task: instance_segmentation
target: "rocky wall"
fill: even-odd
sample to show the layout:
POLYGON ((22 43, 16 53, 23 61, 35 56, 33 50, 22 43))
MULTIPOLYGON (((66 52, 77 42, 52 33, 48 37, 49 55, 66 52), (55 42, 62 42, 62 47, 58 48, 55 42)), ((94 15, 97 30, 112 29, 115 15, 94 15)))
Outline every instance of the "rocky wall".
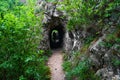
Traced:
MULTIPOLYGON (((85 29, 83 25, 82 28, 77 28, 73 30, 70 31, 66 30, 67 19, 63 19, 60 17, 66 13, 62 12, 61 12, 56 9, 56 7, 58 7, 61 5, 57 5, 40 0, 40 2, 38 2, 38 7, 42 7, 39 9, 44 9, 45 11, 45 13, 43 22, 44 26, 43 27, 43 39, 40 44, 40 47, 38 48, 46 50, 50 49, 49 41, 49 37, 48 35, 51 28, 55 26, 60 25, 64 26, 65 33, 64 37, 64 41, 63 48, 65 52, 69 58, 67 58, 71 61, 73 61, 74 54, 71 52, 76 51, 80 51, 80 53, 82 53, 81 49, 83 48, 85 44, 89 44, 88 48, 84 52, 84 53, 89 59, 92 65, 93 70, 97 73, 95 74, 100 76, 102 80, 120 80, 120 65, 114 65, 115 61, 118 61, 119 64, 120 58, 120 43, 114 43, 111 47, 107 47, 103 45, 101 45, 101 43, 105 43, 108 35, 115 31, 117 29, 116 26, 110 24, 108 28, 99 28, 99 24, 98 26, 97 23, 94 23, 87 26, 85 29)), ((116 19, 117 21, 116 25, 117 24, 118 24, 120 20, 115 18, 115 21, 112 17, 110 18, 111 22, 115 22, 116 19)), ((106 19, 105 22, 108 23, 109 23, 109 20, 106 19)))

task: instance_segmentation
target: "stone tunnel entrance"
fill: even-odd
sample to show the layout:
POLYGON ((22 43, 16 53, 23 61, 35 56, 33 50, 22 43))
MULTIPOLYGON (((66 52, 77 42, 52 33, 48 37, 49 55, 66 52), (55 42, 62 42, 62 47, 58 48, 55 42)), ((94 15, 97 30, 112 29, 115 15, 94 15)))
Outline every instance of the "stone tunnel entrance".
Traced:
POLYGON ((50 28, 49 35, 49 40, 50 48, 53 49, 62 48, 63 47, 63 43, 65 31, 63 26, 61 25, 57 26, 55 26, 50 28))

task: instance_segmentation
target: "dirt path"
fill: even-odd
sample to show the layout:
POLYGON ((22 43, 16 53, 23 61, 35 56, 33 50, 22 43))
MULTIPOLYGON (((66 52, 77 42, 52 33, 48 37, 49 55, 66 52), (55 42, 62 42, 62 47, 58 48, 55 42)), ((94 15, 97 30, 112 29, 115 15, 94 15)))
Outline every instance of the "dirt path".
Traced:
POLYGON ((63 61, 63 57, 62 52, 61 50, 54 50, 52 56, 49 58, 48 63, 49 68, 50 66, 51 74, 51 80, 65 80, 64 77, 65 77, 62 66, 63 61))

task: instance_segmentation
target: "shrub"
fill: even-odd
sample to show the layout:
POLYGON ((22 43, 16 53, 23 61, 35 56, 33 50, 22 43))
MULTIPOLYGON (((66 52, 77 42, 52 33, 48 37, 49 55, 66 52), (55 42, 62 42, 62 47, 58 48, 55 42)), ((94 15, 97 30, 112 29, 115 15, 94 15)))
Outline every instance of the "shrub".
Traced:
POLYGON ((119 67, 120 65, 120 60, 118 59, 112 59, 112 63, 115 67, 119 67))
POLYGON ((41 80, 45 80, 49 79, 49 75, 48 77, 49 72, 49 68, 47 66, 46 68, 45 62, 46 58, 42 55, 45 54, 41 51, 37 50, 37 48, 41 38, 42 38, 40 33, 41 31, 41 25, 42 15, 39 17, 34 15, 34 3, 32 0, 28 0, 26 5, 20 2, 17 0, 1 0, 0 4, 2 4, 0 7, 0 79, 3 80, 41 80), (41 56, 38 54, 42 54, 41 56))
POLYGON ((76 78, 76 79, 81 80, 99 80, 101 79, 97 76, 96 76, 94 71, 90 69, 91 66, 88 60, 87 59, 83 61, 78 62, 80 63, 79 64, 73 67, 72 68, 72 64, 71 63, 66 61, 67 62, 64 62, 63 66, 66 72, 66 79, 68 80, 72 80, 76 78))

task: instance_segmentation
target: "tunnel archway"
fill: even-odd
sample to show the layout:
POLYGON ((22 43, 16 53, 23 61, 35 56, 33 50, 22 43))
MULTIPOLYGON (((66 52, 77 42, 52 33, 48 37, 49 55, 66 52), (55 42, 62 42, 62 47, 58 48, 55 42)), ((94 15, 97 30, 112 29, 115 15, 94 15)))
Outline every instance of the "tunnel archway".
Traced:
POLYGON ((62 48, 63 46, 64 37, 65 31, 63 26, 59 25, 60 26, 55 26, 50 28, 49 35, 49 40, 50 48, 53 49, 62 48))

